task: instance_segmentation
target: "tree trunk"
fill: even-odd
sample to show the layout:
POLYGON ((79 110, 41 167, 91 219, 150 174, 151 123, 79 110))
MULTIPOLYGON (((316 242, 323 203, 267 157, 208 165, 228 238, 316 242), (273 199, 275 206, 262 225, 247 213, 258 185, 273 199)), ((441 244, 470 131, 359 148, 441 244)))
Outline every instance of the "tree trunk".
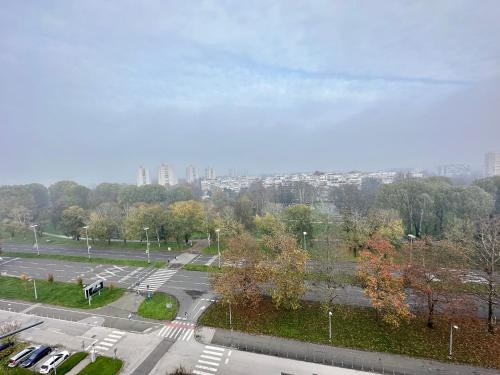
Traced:
POLYGON ((434 305, 434 301, 432 301, 432 298, 430 294, 429 293, 427 297, 428 299, 428 312, 427 327, 429 328, 433 328, 433 321, 434 305))
POLYGON ((492 280, 491 278, 489 284, 488 305, 488 332, 492 334, 496 333, 495 332, 494 315, 493 307, 493 303, 494 289, 492 280))
POLYGON ((111 243, 111 239, 109 237, 108 239, 108 245, 112 244, 111 243))

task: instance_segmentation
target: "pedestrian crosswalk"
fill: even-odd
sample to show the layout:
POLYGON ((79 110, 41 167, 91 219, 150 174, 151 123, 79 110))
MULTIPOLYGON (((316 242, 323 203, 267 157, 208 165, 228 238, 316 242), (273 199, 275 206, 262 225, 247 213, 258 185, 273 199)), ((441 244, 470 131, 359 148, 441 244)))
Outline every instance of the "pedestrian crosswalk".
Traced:
POLYGON ((179 319, 174 320, 174 321, 166 323, 165 326, 156 334, 159 336, 173 340, 188 341, 192 338, 193 334, 194 334, 195 324, 183 321, 179 319))
POLYGON ((200 375, 215 375, 219 369, 220 365, 223 363, 227 365, 231 354, 231 349, 227 354, 225 361, 223 362, 224 357, 226 353, 226 349, 218 347, 206 345, 201 353, 196 365, 192 371, 193 374, 200 375))
POLYGON ((173 276, 178 270, 172 269, 159 269, 159 270, 150 275, 139 284, 138 290, 141 291, 148 291, 148 290, 153 292, 160 288, 163 284, 173 276))
POLYGON ((119 340, 125 335, 125 332, 121 331, 114 330, 109 334, 102 340, 92 347, 94 348, 96 352, 100 352, 107 351, 111 348, 116 345, 119 340))

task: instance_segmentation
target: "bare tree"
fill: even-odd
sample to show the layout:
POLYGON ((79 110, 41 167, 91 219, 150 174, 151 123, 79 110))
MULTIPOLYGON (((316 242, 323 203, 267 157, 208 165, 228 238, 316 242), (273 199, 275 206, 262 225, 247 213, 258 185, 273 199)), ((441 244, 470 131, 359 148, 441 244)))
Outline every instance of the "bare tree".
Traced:
POLYGON ((498 304, 499 289, 497 283, 498 276, 496 269, 500 262, 500 216, 496 215, 478 220, 475 224, 469 221, 458 220, 448 232, 447 236, 455 241, 460 247, 464 255, 467 259, 472 269, 469 273, 465 275, 467 281, 474 284, 473 293, 477 298, 487 304, 488 312, 488 331, 493 334, 495 330, 495 318, 494 309, 498 304))

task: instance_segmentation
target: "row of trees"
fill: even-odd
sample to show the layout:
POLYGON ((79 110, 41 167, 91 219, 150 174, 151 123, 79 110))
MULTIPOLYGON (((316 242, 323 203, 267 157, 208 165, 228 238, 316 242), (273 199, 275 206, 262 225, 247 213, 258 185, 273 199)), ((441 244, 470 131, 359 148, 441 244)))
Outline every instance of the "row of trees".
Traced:
POLYGON ((60 225, 65 234, 72 236, 78 240, 82 234, 84 226, 88 226, 88 235, 93 239, 105 240, 109 242, 113 239, 134 240, 141 239, 145 236, 144 228, 148 227, 152 236, 160 245, 160 241, 166 241, 170 238, 174 238, 179 244, 183 241, 187 243, 194 232, 203 228, 205 221, 204 206, 199 202, 191 200, 176 202, 168 206, 157 204, 140 203, 129 208, 126 217, 118 205, 106 202, 98 206, 95 210, 87 211, 77 206, 72 206, 64 210, 61 217, 60 225))
POLYGON ((491 216, 477 220, 469 232, 462 232, 452 239, 436 240, 429 236, 406 245, 398 252, 392 243, 382 234, 378 233, 365 242, 359 263, 358 275, 363 282, 366 294, 372 302, 372 306, 378 311, 386 322, 395 325, 411 316, 405 291, 408 287, 415 306, 425 306, 428 328, 434 327, 434 312, 467 314, 476 308, 475 300, 483 301, 487 307, 487 323, 489 332, 494 334, 495 320, 495 308, 499 302, 498 276, 496 269, 500 263, 500 216, 491 216))

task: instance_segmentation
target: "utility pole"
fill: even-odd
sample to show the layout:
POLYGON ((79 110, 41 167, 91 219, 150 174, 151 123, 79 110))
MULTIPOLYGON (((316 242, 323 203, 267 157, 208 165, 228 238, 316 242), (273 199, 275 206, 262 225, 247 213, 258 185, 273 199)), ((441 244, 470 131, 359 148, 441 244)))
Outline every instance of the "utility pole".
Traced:
POLYGON ((40 255, 39 248, 37 240, 36 226, 37 228, 38 224, 34 224, 29 227, 32 228, 34 233, 35 241, 35 247, 37 251, 37 255, 39 256, 40 255))
POLYGON ((218 258, 218 268, 221 269, 221 261, 220 244, 220 236, 219 238, 220 229, 216 229, 217 236, 217 240, 218 258))
POLYGON ((450 328, 449 345, 449 354, 448 356, 450 360, 452 358, 453 340, 453 329, 458 330, 459 327, 458 326, 451 323, 450 324, 450 328))
POLYGON ((149 227, 145 227, 144 229, 146 233, 147 243, 147 248, 146 252, 147 256, 147 262, 149 265, 150 261, 150 254, 149 245, 150 247, 148 233, 149 227))
POLYGON ((90 251, 91 248, 89 244, 88 231, 89 226, 85 226, 84 228, 86 233, 86 239, 88 254, 88 256, 89 262, 91 258, 90 251))

